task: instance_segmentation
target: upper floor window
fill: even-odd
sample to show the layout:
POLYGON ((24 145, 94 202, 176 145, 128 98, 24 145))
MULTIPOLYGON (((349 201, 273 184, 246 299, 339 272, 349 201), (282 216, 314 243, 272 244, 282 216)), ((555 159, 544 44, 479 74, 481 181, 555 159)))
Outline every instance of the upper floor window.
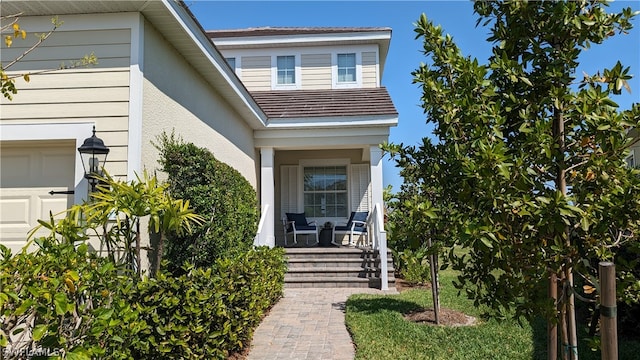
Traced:
POLYGON ((277 85, 292 85, 296 83, 295 74, 295 56, 277 56, 277 85))
POLYGON ((338 83, 352 82, 356 82, 356 57, 355 53, 351 53, 347 54, 337 54, 337 67, 338 83))
POLYGON ((231 68, 235 71, 236 69, 236 61, 235 57, 228 57, 230 58, 225 58, 226 61, 231 68))

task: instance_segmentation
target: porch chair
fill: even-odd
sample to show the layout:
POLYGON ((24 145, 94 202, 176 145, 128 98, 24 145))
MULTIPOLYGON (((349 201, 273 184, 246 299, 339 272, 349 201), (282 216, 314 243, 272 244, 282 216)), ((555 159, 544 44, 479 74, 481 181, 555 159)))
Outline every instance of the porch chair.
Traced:
POLYGON ((333 230, 332 243, 340 247, 341 243, 336 243, 335 235, 342 235, 349 234, 349 246, 357 246, 353 242, 354 237, 364 235, 365 238, 368 239, 367 228, 368 212, 367 211, 363 212, 351 212, 348 222, 344 225, 334 226, 333 230))
POLYGON ((282 219, 283 221, 284 232, 285 242, 285 246, 287 245, 288 235, 293 233, 293 238, 294 244, 297 244, 297 235, 307 235, 306 244, 309 245, 309 235, 315 235, 315 239, 316 243, 314 245, 319 243, 318 234, 318 230, 317 225, 315 221, 308 222, 306 218, 304 211, 303 213, 285 213, 286 216, 282 219))

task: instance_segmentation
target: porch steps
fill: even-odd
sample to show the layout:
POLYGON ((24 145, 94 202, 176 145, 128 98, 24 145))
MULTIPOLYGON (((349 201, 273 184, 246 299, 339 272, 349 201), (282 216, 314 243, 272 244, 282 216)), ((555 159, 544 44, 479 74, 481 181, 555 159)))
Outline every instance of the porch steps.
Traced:
MULTIPOLYGON (((287 248, 286 253, 288 260, 288 271, 285 277, 285 287, 294 288, 306 287, 315 288, 348 287, 353 288, 381 288, 378 250, 343 247, 313 247, 311 248, 287 248)), ((391 254, 388 251, 388 271, 389 287, 393 288, 395 284, 394 269, 391 254)))

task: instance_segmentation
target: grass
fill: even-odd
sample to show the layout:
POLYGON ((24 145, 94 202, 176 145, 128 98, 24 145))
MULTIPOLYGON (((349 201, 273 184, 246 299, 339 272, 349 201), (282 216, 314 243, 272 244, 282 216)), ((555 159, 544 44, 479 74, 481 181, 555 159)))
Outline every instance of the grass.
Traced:
MULTIPOLYGON (((355 295, 348 298, 346 310, 346 322, 356 346, 356 359, 368 360, 399 359, 448 359, 496 359, 546 359, 546 325, 542 320, 532 323, 520 324, 512 320, 499 321, 481 318, 481 309, 475 308, 471 300, 457 296, 457 290, 450 284, 456 275, 449 270, 440 273, 441 287, 441 306, 460 311, 479 319, 479 325, 464 327, 445 327, 413 323, 404 319, 403 315, 419 308, 432 308, 431 291, 415 289, 391 296, 365 295, 355 295)), ((619 360, 636 359, 640 350, 640 340, 620 343, 619 360)), ((590 360, 600 359, 600 352, 593 352, 584 346, 579 349, 581 359, 590 360)))

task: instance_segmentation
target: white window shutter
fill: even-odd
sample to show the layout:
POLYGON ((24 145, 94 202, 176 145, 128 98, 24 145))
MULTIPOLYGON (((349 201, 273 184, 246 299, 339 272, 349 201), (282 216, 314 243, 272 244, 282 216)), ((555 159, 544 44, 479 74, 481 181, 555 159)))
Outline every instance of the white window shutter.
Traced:
POLYGON ((370 211, 371 197, 370 164, 352 164, 351 167, 350 192, 351 196, 351 207, 352 211, 370 211))
POLYGON ((299 194, 298 169, 298 165, 282 165, 281 168, 280 185, 281 199, 280 203, 281 211, 281 217, 284 217, 287 212, 293 213, 298 212, 298 200, 299 194))

